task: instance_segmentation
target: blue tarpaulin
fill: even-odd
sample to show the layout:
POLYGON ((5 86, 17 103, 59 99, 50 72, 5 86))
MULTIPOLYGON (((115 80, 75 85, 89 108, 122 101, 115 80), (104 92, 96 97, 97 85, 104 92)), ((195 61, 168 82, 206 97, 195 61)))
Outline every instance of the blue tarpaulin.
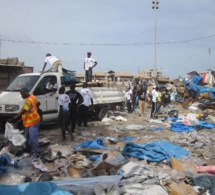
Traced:
POLYGON ((204 93, 209 92, 211 97, 213 97, 214 100, 215 98, 215 88, 213 87, 208 87, 197 85, 197 83, 203 78, 200 76, 193 76, 192 81, 188 82, 190 81, 186 81, 185 84, 188 83, 186 84, 190 84, 186 86, 186 89, 191 92, 198 93, 196 94, 200 94, 204 93))
POLYGON ((138 144, 131 142, 127 143, 124 148, 122 152, 122 154, 127 156, 139 158, 137 159, 147 159, 148 161, 155 162, 159 162, 165 160, 170 161, 170 158, 173 157, 177 159, 179 159, 183 156, 188 156, 189 154, 190 153, 186 150, 178 146, 166 141, 161 140, 159 141, 151 142, 142 144, 138 144))
POLYGON ((4 185, 0 184, 0 194, 3 195, 41 195, 39 194, 48 195, 73 195, 73 194, 68 192, 65 190, 58 187, 55 183, 51 182, 29 182, 31 183, 27 183, 16 185, 4 185))
POLYGON ((137 139, 136 138, 128 136, 126 137, 121 139, 121 141, 129 141, 137 139))
POLYGON ((210 129, 215 128, 215 125, 213 124, 209 124, 204 121, 199 121, 200 123, 199 125, 191 126, 184 125, 182 122, 179 122, 171 123, 171 125, 170 129, 175 132, 190 132, 197 129, 206 128, 210 129))
POLYGON ((102 139, 100 138, 96 138, 98 139, 85 141, 83 143, 73 149, 77 150, 76 151, 81 149, 84 148, 98 149, 102 149, 107 150, 107 149, 108 148, 104 147, 104 143, 102 139))
POLYGON ((12 165, 11 164, 11 159, 10 158, 7 154, 4 154, 0 155, 0 174, 2 174, 6 172, 7 172, 8 166, 12 165))

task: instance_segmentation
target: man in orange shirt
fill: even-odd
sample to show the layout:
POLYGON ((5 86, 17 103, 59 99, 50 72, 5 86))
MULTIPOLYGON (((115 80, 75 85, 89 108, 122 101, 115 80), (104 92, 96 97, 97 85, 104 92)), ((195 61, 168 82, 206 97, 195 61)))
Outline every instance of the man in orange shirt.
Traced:
POLYGON ((26 99, 23 106, 21 110, 17 115, 7 121, 10 123, 16 122, 20 120, 21 117, 22 119, 22 121, 25 128, 26 146, 27 150, 31 152, 34 157, 37 157, 39 150, 38 131, 41 118, 40 117, 39 113, 37 112, 38 108, 38 101, 34 95, 29 94, 28 90, 27 88, 23 88, 20 92, 21 95, 23 99, 26 99))

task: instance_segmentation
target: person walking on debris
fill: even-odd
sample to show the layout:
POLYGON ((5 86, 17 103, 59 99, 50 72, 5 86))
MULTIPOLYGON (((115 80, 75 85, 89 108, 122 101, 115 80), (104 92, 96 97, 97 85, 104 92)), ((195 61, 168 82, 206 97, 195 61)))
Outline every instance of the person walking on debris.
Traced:
POLYGON ((143 85, 140 85, 140 88, 137 92, 138 97, 139 101, 139 116, 143 115, 147 107, 145 106, 147 106, 146 99, 146 89, 147 88, 143 87, 143 85))
POLYGON ((166 89, 164 94, 162 96, 162 103, 164 107, 165 115, 168 116, 169 108, 169 106, 171 102, 169 91, 166 89))
POLYGON ((65 93, 69 96, 69 97, 71 101, 69 105, 69 120, 71 123, 71 132, 74 133, 76 125, 76 123, 78 116, 78 106, 83 102, 83 98, 81 94, 77 91, 75 90, 76 84, 74 83, 73 82, 70 86, 70 90, 65 93))
POLYGON ((91 105, 93 106, 93 94, 89 88, 88 87, 87 81, 83 83, 83 87, 80 91, 81 96, 82 94, 83 100, 83 101, 79 107, 79 117, 78 124, 79 128, 81 128, 82 122, 83 120, 84 126, 84 127, 88 128, 87 120, 88 122, 88 109, 91 101, 91 105))
POLYGON ((39 103, 35 96, 34 95, 30 95, 27 88, 22 88, 22 91, 21 89, 20 93, 23 99, 26 99, 23 106, 21 110, 17 115, 12 118, 11 118, 7 121, 10 123, 16 122, 20 120, 21 117, 25 128, 26 145, 26 149, 30 152, 32 153, 33 157, 37 157, 38 155, 39 149, 39 145, 38 136, 39 138, 38 132, 40 121, 41 120, 40 116, 38 112, 39 103))
POLYGON ((87 52, 87 58, 85 58, 84 62, 85 78, 85 82, 91 82, 92 80, 92 69, 97 65, 97 61, 95 59, 91 58, 92 53, 91 52, 87 52))
POLYGON ((152 96, 152 103, 151 114, 151 118, 154 118, 155 116, 157 102, 158 94, 157 90, 158 92, 158 87, 154 86, 153 85, 152 96))
POLYGON ((69 114, 69 105, 71 101, 70 100, 69 96, 66 94, 65 93, 65 87, 63 86, 62 85, 59 89, 59 94, 60 94, 58 98, 59 111, 59 115, 58 117, 62 133, 62 137, 64 142, 66 139, 66 131, 68 130, 71 136, 71 139, 73 139, 72 132, 71 134, 70 128, 69 130, 67 126, 69 114))
POLYGON ((132 103, 132 96, 131 91, 129 87, 126 88, 125 96, 127 109, 128 113, 131 113, 132 111, 131 107, 132 103))
POLYGON ((52 72, 59 72, 61 77, 63 77, 62 65, 61 60, 60 60, 54 56, 49 53, 47 53, 46 56, 43 68, 41 74, 43 74, 46 66, 48 62, 49 63, 52 65, 52 72))

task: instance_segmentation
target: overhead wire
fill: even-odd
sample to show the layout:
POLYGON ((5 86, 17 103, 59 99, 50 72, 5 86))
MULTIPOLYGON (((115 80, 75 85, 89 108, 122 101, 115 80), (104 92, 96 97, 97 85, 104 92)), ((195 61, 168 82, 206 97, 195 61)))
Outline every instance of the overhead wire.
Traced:
MULTIPOLYGON (((153 42, 148 42, 130 43, 71 43, 67 42, 63 43, 55 42, 48 42, 34 41, 18 40, 6 38, 5 36, 1 35, 0 36, 1 36, 4 38, 0 40, 6 42, 24 43, 33 44, 53 45, 63 45, 67 46, 71 45, 86 46, 119 46, 132 45, 134 46, 154 44, 153 42)), ((172 41, 158 42, 155 44, 173 44, 184 43, 188 43, 199 40, 208 38, 215 37, 215 35, 211 35, 207 36, 201 37, 185 40, 179 41, 172 41)))

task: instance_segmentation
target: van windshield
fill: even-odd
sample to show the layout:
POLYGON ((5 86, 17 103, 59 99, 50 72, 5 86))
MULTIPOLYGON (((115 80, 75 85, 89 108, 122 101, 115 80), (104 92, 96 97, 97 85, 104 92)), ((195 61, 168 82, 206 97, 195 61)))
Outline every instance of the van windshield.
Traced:
POLYGON ((39 75, 36 75, 32 76, 20 76, 15 79, 7 88, 5 91, 19 91, 23 88, 25 87, 30 91, 38 80, 40 76, 39 75))

